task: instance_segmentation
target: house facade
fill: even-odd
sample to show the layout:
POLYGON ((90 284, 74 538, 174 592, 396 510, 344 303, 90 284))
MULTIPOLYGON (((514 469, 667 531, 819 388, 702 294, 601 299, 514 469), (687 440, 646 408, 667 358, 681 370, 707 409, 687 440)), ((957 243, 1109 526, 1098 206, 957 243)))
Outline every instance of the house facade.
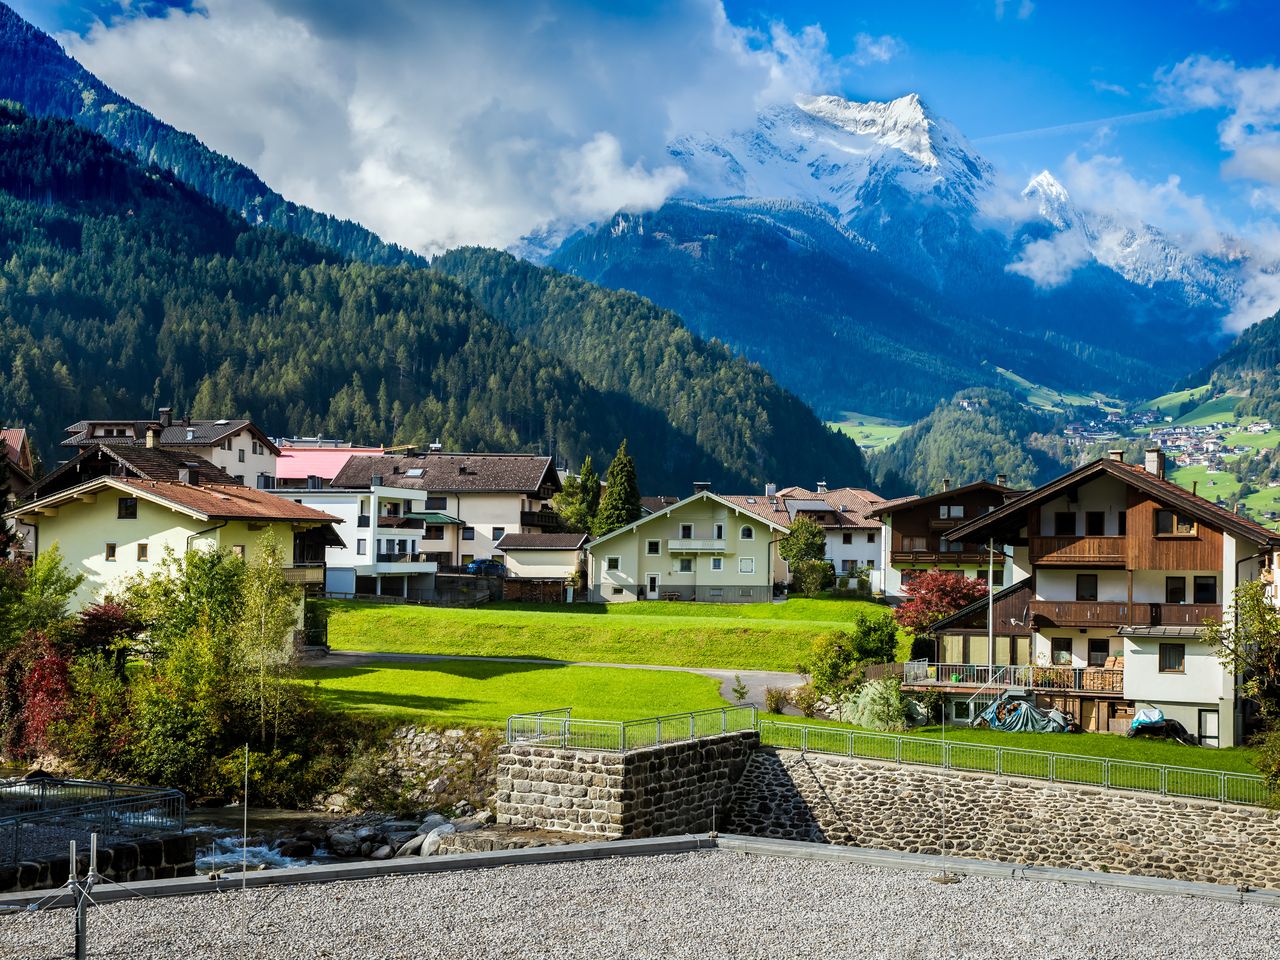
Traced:
MULTIPOLYGON (((8 509, 9 504, 14 501, 34 482, 36 466, 28 433, 24 428, 2 428, 0 432, 0 456, 4 456, 8 469, 7 481, 0 485, 0 509, 8 509)), ((16 536, 16 551, 20 554, 29 554, 29 544, 34 542, 34 528, 24 522, 11 520, 6 521, 16 536)))
POLYGON ((338 518, 243 485, 203 458, 157 448, 105 445, 88 449, 40 481, 25 499, 5 515, 34 527, 33 557, 57 545, 69 569, 86 577, 72 601, 77 609, 98 601, 136 574, 150 572, 169 550, 180 556, 191 550, 228 549, 252 563, 270 537, 281 547, 288 580, 306 588, 323 582, 323 551, 327 543, 341 542, 333 528, 338 518))
POLYGON ((650 514, 629 525, 592 541, 588 548, 588 599, 599 602, 623 602, 641 599, 677 599, 727 603, 768 602, 773 596, 775 583, 784 583, 788 578, 787 566, 778 556, 777 541, 788 533, 788 525, 754 509, 758 504, 739 503, 737 498, 726 497, 698 489, 692 496, 650 514))
POLYGON ((327 489, 277 489, 278 495, 342 518, 350 531, 343 546, 329 549, 326 588, 330 593, 404 596, 413 599, 434 598, 438 573, 458 574, 470 561, 496 557, 498 543, 508 534, 536 533, 558 529, 560 521, 550 502, 562 487, 550 457, 526 455, 449 453, 434 451, 422 454, 353 455, 346 459, 327 489))
POLYGON ((354 447, 349 444, 315 438, 293 438, 276 440, 280 455, 275 465, 275 489, 303 490, 314 489, 325 489, 331 487, 334 479, 351 456, 379 456, 385 451, 380 447, 354 447))
POLYGON ((992 586, 999 588, 1017 580, 1014 556, 997 543, 993 553, 987 540, 955 537, 952 531, 968 521, 1000 507, 1021 493, 1007 487, 1003 476, 994 483, 982 481, 954 488, 946 480, 938 493, 923 497, 911 497, 879 502, 867 512, 868 517, 881 521, 884 526, 881 542, 881 567, 884 573, 881 589, 890 596, 905 596, 904 587, 914 575, 934 569, 958 572, 969 578, 991 578, 992 586))
POLYGON ((823 528, 826 538, 825 558, 832 566, 838 578, 847 578, 852 589, 863 578, 873 594, 883 592, 884 576, 883 543, 884 523, 869 514, 886 500, 869 489, 843 487, 829 490, 825 482, 819 482, 814 490, 793 486, 774 491, 767 487, 765 500, 771 511, 775 501, 779 501, 790 522, 802 514, 823 528))
POLYGON ((279 448, 252 421, 239 419, 199 420, 174 418, 171 408, 160 408, 158 418, 153 421, 119 420, 83 420, 66 428, 67 437, 60 445, 85 450, 97 446, 144 446, 161 447, 189 454, 213 464, 239 483, 260 489, 269 489, 274 486, 279 448))
POLYGON ((1028 571, 1024 578, 996 597, 1003 606, 994 619, 996 639, 993 650, 979 628, 985 629, 985 602, 935 625, 937 662, 904 678, 908 688, 941 688, 952 702, 952 717, 963 720, 1005 688, 1032 694, 1043 704, 1071 712, 1086 730, 1124 732, 1137 709, 1158 709, 1212 747, 1239 744, 1249 716, 1236 694, 1235 681, 1204 637, 1205 621, 1223 622, 1237 584, 1271 574, 1280 544, 1280 535, 1178 487, 1164 478, 1164 454, 1153 448, 1141 465, 1127 464, 1117 451, 954 529, 956 536, 973 541, 992 539, 1010 545, 1014 567, 1028 571))

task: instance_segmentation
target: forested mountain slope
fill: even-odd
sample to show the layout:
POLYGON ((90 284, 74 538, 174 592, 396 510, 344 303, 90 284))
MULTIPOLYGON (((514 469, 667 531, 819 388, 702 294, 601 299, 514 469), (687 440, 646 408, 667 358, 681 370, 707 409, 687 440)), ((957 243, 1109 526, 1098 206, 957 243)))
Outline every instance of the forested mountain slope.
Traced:
POLYGON ((766 481, 802 484, 825 479, 833 485, 861 485, 867 480, 860 453, 853 441, 825 426, 797 396, 779 386, 763 368, 737 357, 720 343, 705 341, 691 333, 675 315, 634 294, 609 290, 491 249, 467 248, 448 252, 434 260, 432 266, 464 284, 491 315, 520 336, 560 357, 598 390, 627 394, 646 406, 666 411, 674 427, 690 435, 732 473, 756 479, 750 490, 766 481))
POLYGON ((288 201, 267 186, 251 169, 205 146, 191 134, 179 131, 113 91, 64 52, 55 40, 17 15, 12 9, 0 1, 0 99, 14 99, 34 115, 66 117, 102 135, 119 148, 175 174, 179 180, 254 223, 270 225, 311 240, 355 258, 378 264, 426 263, 417 253, 386 243, 366 228, 288 201))
MULTIPOLYGON (((426 443, 438 437, 447 447, 486 450, 556 449, 574 462, 587 453, 604 463, 625 435, 646 489, 682 492, 694 478, 749 489, 764 480, 742 460, 728 468, 698 438, 684 410, 655 408, 656 397, 634 398, 626 381, 595 387, 550 351, 518 339, 506 325, 494 321, 462 287, 437 271, 352 262, 310 242, 268 228, 254 229, 157 168, 147 168, 69 121, 31 118, 10 104, 0 107, 0 421, 32 427, 48 463, 57 459, 62 427, 82 417, 147 416, 164 403, 197 416, 251 416, 271 433, 321 433, 362 441, 426 443)), ((717 423, 716 443, 748 452, 759 448, 758 424, 744 419, 717 423)), ((798 456, 805 439, 778 436, 768 455, 784 465, 798 456)), ((781 392, 761 379, 754 386, 766 399, 739 398, 750 409, 766 409, 781 392)), ((850 481, 858 479, 856 448, 847 454, 850 481)))

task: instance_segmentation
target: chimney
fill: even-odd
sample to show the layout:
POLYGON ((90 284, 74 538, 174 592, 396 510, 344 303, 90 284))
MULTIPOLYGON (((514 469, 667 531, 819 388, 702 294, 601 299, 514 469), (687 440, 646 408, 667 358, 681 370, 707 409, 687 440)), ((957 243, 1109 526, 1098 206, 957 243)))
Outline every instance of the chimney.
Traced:
POLYGON ((708 492, 711 487, 711 483, 708 481, 695 481, 693 484, 693 488, 694 494, 708 492))
POLYGON ((817 492, 820 494, 825 494, 828 492, 828 488, 827 483, 824 478, 824 480, 820 480, 817 484, 817 492))
POLYGON ((435 442, 428 444, 428 451, 431 453, 438 453, 442 451, 443 447, 438 438, 435 442))
POLYGON ((161 407, 159 410, 159 422, 162 427, 169 427, 172 423, 172 407, 161 407))
POLYGON ((153 426, 148 426, 146 433, 146 439, 145 444, 147 448, 155 448, 157 445, 157 429, 153 426))
POLYGON ((1107 451, 1107 459, 1116 462, 1124 462, 1124 451, 1119 449, 1115 449, 1107 451))
POLYGON ((187 441, 191 441, 194 440, 195 433, 194 429, 188 426, 186 430, 185 436, 187 441))
POLYGON ((1144 465, 1147 472, 1158 477, 1163 478, 1165 473, 1165 455, 1163 451, 1159 446, 1146 448, 1144 465))
POLYGON ((952 484, 952 479, 949 477, 942 479, 941 492, 946 492, 950 491, 952 484))
POLYGON ((999 486, 1008 486, 1008 475, 1004 474, 998 474, 995 479, 995 483, 999 486))
POLYGON ((776 484, 772 483, 766 483, 764 490, 765 497, 770 498, 776 496, 777 490, 776 484))

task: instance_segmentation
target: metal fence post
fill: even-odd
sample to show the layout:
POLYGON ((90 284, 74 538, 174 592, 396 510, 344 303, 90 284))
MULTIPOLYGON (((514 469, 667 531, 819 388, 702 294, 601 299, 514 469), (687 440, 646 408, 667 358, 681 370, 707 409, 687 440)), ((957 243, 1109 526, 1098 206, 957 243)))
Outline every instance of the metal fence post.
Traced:
POLYGON ((1110 765, 1110 760, 1103 758, 1103 786, 1107 788, 1111 788, 1110 765))
POLYGON ((1048 782, 1056 782, 1056 771, 1055 754, 1049 754, 1048 769, 1048 782))
POLYGON ((1161 766, 1160 771, 1160 791, 1161 795, 1167 795, 1168 781, 1167 775, 1168 771, 1167 767, 1161 766))
POLYGON ((696 739, 696 731, 695 726, 696 722, 696 718, 695 714, 691 712, 689 718, 689 738, 691 741, 696 739))
POLYGON ((1226 773, 1224 772, 1219 774, 1219 802, 1226 802, 1227 798, 1227 780, 1226 773))
POLYGON ((802 752, 808 752, 808 741, 809 725, 802 726, 802 752))
POLYGON ((895 763, 901 764, 902 760, 902 754, 903 738, 898 736, 895 740, 895 763))

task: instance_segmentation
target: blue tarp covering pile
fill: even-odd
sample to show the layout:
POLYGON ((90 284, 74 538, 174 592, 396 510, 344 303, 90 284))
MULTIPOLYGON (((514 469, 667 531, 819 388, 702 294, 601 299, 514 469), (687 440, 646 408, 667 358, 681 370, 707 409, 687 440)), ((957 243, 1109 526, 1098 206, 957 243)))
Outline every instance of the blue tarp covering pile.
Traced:
POLYGON ((1010 698, 1007 694, 1003 694, 978 717, 977 723, 995 730, 1014 732, 1070 732, 1071 724, 1070 718, 1057 710, 1043 711, 1028 702, 1010 698))

